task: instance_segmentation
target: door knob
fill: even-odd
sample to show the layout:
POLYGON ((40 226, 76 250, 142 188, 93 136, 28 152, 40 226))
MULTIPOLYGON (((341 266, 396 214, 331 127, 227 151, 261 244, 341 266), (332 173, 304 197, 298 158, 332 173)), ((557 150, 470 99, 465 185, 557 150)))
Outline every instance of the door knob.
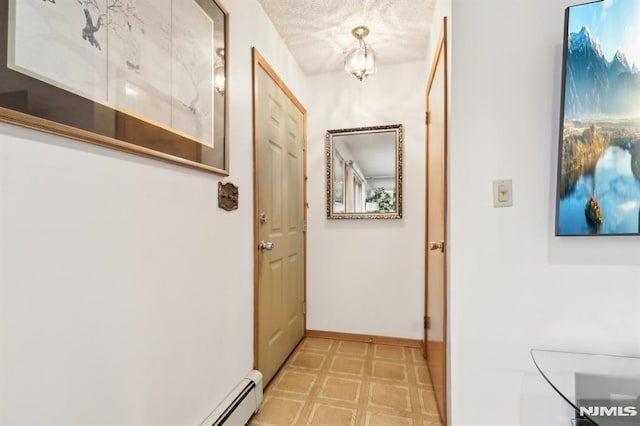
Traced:
POLYGON ((265 251, 269 251, 273 250, 275 246, 274 243, 261 241, 258 246, 259 249, 264 252, 265 251))
POLYGON ((439 242, 431 241, 429 244, 429 249, 433 251, 435 250, 439 250, 442 252, 444 252, 444 240, 440 240, 439 242))

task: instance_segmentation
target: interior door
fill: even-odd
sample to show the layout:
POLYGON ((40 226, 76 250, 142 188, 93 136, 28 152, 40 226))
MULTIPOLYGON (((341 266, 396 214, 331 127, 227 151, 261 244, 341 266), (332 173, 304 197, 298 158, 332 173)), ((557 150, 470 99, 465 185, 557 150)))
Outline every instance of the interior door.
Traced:
POLYGON ((447 424, 447 291, 446 240, 447 182, 446 159, 447 133, 447 88, 446 17, 443 21, 442 36, 435 56, 427 89, 427 163, 426 248, 426 271, 425 308, 426 312, 424 349, 443 426, 447 424))
POLYGON ((305 296, 305 159, 304 150, 305 128, 305 110, 286 87, 262 57, 254 49, 254 129, 256 193, 255 250, 256 267, 255 304, 257 326, 255 330, 255 367, 263 373, 265 384, 269 382, 303 337, 305 326, 304 306, 305 296))

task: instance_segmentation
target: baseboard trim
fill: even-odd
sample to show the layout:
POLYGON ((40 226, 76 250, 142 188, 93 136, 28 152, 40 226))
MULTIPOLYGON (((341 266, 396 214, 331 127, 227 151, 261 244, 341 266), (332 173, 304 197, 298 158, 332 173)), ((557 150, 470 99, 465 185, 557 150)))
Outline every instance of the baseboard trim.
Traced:
POLYGON ((322 338, 348 341, 370 343, 390 345, 408 347, 422 349, 422 340, 402 338, 381 336, 358 334, 338 332, 314 330, 305 330, 305 337, 322 338))
POLYGON ((427 344, 427 348, 430 350, 440 351, 444 351, 445 350, 445 346, 444 342, 440 341, 429 341, 427 344))

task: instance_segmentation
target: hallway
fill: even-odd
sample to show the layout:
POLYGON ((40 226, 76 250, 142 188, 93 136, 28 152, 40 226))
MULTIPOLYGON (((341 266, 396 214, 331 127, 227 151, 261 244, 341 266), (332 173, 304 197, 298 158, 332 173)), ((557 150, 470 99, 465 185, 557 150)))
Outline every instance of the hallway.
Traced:
POLYGON ((439 419, 426 363, 419 349, 403 347, 312 338, 305 338, 284 366, 265 390, 262 408, 249 424, 257 426, 268 425, 367 425, 405 425, 440 426, 439 419))

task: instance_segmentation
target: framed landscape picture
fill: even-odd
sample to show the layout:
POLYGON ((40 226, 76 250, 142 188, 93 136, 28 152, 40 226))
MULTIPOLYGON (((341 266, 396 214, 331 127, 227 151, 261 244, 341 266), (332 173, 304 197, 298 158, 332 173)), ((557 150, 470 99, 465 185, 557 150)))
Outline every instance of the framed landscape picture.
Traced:
POLYGON ((0 119, 12 123, 220 174, 228 174, 226 50, 228 14, 215 0, 41 0, 35 1, 7 0, 0 7, 0 56, 4 61, 0 68, 0 119))
POLYGON ((640 229, 640 2, 633 0, 607 0, 569 7, 566 12, 563 71, 562 106, 557 191, 556 235, 638 235, 640 229))

